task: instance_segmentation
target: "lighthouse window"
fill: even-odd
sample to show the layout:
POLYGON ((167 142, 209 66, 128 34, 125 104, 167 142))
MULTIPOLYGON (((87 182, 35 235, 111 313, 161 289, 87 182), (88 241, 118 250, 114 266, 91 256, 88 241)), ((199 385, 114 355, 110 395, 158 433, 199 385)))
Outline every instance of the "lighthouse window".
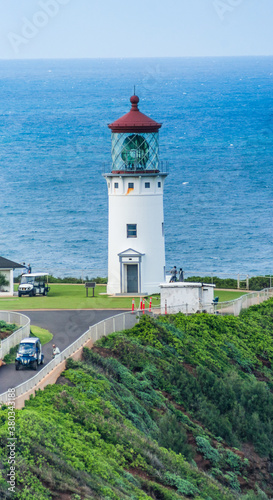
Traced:
POLYGON ((134 183, 128 183, 128 189, 134 189, 134 183))
POLYGON ((161 182, 158 182, 158 188, 161 188, 161 182))
POLYGON ((135 224, 127 224, 127 238, 136 238, 137 236, 137 225, 135 224))
POLYGON ((145 188, 150 188, 150 182, 145 182, 145 188))
POLYGON ((120 185, 116 182, 115 184, 114 182, 114 188, 116 188, 116 190, 119 186, 120 185))

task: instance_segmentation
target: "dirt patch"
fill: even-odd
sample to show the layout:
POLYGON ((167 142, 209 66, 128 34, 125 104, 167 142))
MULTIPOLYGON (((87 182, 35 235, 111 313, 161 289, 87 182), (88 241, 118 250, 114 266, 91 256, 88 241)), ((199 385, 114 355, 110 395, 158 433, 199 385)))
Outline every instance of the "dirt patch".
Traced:
MULTIPOLYGON (((154 477, 150 476, 145 472, 142 470, 138 468, 128 468, 130 469, 125 469, 125 470, 135 477, 138 477, 142 479, 143 480, 156 483, 161 485, 163 486, 170 491, 176 491, 176 488, 162 483, 157 479, 159 478, 155 479, 154 477)), ((147 492, 147 487, 144 486, 144 488, 149 495, 152 492, 148 491, 147 492)))
POLYGON ((194 460, 197 465, 198 469, 203 471, 206 472, 210 470, 211 468, 211 464, 209 460, 205 459, 204 458, 200 453, 196 453, 194 456, 194 460))
POLYGON ((185 415, 195 424, 203 428, 204 429, 206 429, 204 425, 199 421, 195 420, 190 413, 187 412, 183 406, 175 402, 175 401, 172 396, 168 393, 164 391, 161 391, 162 395, 167 399, 168 399, 170 403, 172 403, 175 408, 180 411, 185 415))
POLYGON ((0 330, 0 340, 4 340, 5 339, 14 333, 14 331, 8 331, 0 330))
POLYGON ((255 370, 252 370, 252 372, 258 381, 264 382, 268 382, 271 380, 263 374, 257 370, 253 369, 255 370))
POLYGON ((151 476, 149 476, 146 472, 141 469, 137 468, 128 468, 130 469, 125 469, 127 473, 128 471, 131 475, 141 477, 143 479, 150 481, 155 481, 155 479, 151 476))
POLYGON ((182 364, 185 369, 192 375, 195 377, 197 376, 196 373, 196 368, 191 365, 184 362, 182 364))
POLYGON ((65 377, 63 376, 61 376, 57 379, 56 384, 60 385, 64 386, 62 385, 67 385, 71 387, 75 387, 75 384, 65 377))
POLYGON ((98 354, 104 358, 108 358, 110 357, 118 359, 118 356, 116 355, 109 349, 101 347, 93 346, 92 349, 92 351, 98 354))
POLYGON ((273 469, 273 463, 267 458, 260 457, 255 451, 253 445, 245 442, 242 446, 242 451, 244 455, 249 461, 248 471, 249 483, 250 488, 254 489, 256 483, 258 484, 262 484, 265 492, 270 496, 272 495, 273 487, 273 475, 272 477, 273 469))
POLYGON ((270 369, 272 364, 271 363, 268 359, 265 359, 260 356, 257 356, 258 360, 262 362, 260 363, 264 364, 262 365, 265 366, 270 369))
POLYGON ((92 347, 92 351, 106 358, 111 356, 111 350, 110 350, 106 348, 94 346, 92 347))

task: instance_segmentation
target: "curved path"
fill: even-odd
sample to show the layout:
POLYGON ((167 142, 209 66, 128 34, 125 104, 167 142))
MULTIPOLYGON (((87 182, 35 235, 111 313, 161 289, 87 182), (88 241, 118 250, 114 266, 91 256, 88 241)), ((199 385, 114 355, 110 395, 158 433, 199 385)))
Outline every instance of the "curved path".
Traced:
MULTIPOLYGON (((46 365, 52 358, 52 344, 55 343, 62 351, 88 330, 89 327, 107 318, 125 312, 118 310, 44 310, 42 311, 19 311, 30 318, 32 324, 49 330, 54 336, 51 342, 45 345, 43 349, 46 365)), ((4 393, 10 388, 14 388, 34 376, 36 372, 30 369, 23 369, 16 371, 13 363, 0 368, 0 394, 4 393)), ((42 369, 41 365, 38 369, 42 369)))

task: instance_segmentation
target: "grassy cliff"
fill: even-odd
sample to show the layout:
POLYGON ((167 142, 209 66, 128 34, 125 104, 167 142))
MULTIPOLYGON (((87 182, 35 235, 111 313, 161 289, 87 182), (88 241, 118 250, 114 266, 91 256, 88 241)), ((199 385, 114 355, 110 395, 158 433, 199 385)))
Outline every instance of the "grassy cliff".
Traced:
POLYGON ((16 494, 9 494, 6 479, 9 466, 7 459, 7 408, 3 406, 0 412, 0 498, 15 498, 19 500, 146 499, 171 500, 187 498, 210 500, 235 499, 254 500, 271 498, 273 494, 273 372, 271 368, 273 353, 273 300, 243 312, 239 318, 202 314, 186 317, 181 314, 163 317, 155 320, 145 317, 133 329, 102 338, 92 350, 85 349, 82 362, 67 361, 67 368, 57 384, 37 393, 16 416, 16 461, 17 481, 16 494))

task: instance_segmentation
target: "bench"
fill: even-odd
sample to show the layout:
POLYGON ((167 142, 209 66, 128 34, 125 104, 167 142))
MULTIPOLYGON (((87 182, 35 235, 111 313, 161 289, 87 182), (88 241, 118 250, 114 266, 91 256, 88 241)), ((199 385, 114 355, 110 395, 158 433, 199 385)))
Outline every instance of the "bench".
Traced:
POLYGON ((86 293, 86 297, 88 297, 88 291, 90 288, 93 289, 93 298, 94 296, 95 289, 96 283, 97 282, 87 282, 85 283, 86 293))

